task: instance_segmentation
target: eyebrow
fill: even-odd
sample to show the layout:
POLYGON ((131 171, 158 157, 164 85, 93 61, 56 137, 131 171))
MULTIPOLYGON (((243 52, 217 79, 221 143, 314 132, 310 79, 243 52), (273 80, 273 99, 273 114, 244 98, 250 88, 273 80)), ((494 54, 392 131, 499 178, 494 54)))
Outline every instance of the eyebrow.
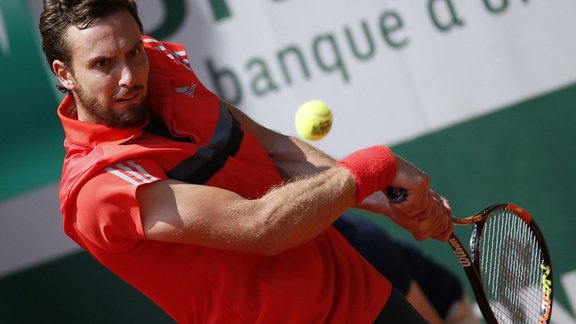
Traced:
MULTIPOLYGON (((94 57, 89 57, 88 61, 88 64, 93 64, 91 63, 97 62, 104 59, 109 59, 113 57, 114 56, 99 55, 94 57)), ((139 40, 135 42, 133 46, 128 50, 131 51, 137 48, 143 47, 144 43, 141 38, 139 40)))

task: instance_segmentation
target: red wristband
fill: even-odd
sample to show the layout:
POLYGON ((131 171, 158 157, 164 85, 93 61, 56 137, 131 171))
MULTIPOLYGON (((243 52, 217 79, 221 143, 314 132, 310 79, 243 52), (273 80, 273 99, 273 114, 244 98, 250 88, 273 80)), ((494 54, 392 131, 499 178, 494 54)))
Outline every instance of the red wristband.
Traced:
POLYGON ((359 150, 336 162, 336 166, 346 167, 351 171, 357 184, 357 198, 356 202, 359 203, 376 191, 383 190, 391 183, 395 176, 397 171, 397 166, 395 157, 391 150, 385 146, 374 146, 372 147, 359 150))

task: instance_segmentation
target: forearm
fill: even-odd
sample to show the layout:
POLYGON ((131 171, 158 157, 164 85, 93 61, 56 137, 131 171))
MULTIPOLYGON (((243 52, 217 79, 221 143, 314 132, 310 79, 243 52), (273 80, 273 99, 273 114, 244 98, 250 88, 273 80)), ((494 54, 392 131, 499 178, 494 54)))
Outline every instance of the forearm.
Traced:
POLYGON ((350 172, 344 168, 331 168, 316 175, 302 178, 272 190, 257 201, 256 209, 261 215, 257 218, 262 222, 258 225, 266 229, 267 237, 266 242, 271 245, 273 251, 282 251, 294 247, 312 239, 329 227, 340 215, 354 204, 356 193, 356 184, 350 172))

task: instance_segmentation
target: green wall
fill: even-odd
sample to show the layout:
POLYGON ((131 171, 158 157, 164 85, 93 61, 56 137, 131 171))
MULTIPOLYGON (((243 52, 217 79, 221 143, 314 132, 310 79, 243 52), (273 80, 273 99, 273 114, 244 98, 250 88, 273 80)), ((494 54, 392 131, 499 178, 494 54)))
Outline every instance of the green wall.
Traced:
POLYGON ((57 84, 50 78, 47 65, 39 45, 37 23, 32 21, 26 1, 0 0, 0 9, 5 25, 0 25, 7 37, 7 43, 0 49, 0 67, 2 84, 0 88, 0 111, 2 115, 0 119, 0 146, 3 152, 0 161, 0 177, 3 183, 0 187, 0 201, 39 186, 55 181, 59 176, 64 151, 62 147, 63 133, 55 113, 58 102, 53 85, 57 84))

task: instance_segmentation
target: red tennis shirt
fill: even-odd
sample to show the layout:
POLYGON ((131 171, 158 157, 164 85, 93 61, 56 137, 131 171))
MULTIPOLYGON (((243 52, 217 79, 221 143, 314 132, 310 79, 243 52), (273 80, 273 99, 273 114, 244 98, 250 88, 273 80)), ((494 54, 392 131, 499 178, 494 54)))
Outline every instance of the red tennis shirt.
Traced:
POLYGON ((150 88, 148 99, 153 114, 146 126, 127 129, 114 129, 101 125, 78 121, 76 115, 68 113, 75 103, 71 96, 65 97, 58 110, 66 135, 65 144, 66 152, 60 190, 61 209, 64 219, 64 230, 70 237, 105 266, 150 298, 180 323, 371 323, 384 307, 392 286, 357 253, 332 226, 311 241, 274 256, 268 256, 150 240, 145 237, 136 192, 139 186, 165 179, 176 179, 190 183, 214 186, 233 191, 247 198, 257 198, 283 181, 265 150, 255 138, 246 132, 227 110, 221 107, 219 98, 207 90, 192 72, 183 47, 177 44, 163 43, 144 36, 145 46, 150 62, 150 88))

